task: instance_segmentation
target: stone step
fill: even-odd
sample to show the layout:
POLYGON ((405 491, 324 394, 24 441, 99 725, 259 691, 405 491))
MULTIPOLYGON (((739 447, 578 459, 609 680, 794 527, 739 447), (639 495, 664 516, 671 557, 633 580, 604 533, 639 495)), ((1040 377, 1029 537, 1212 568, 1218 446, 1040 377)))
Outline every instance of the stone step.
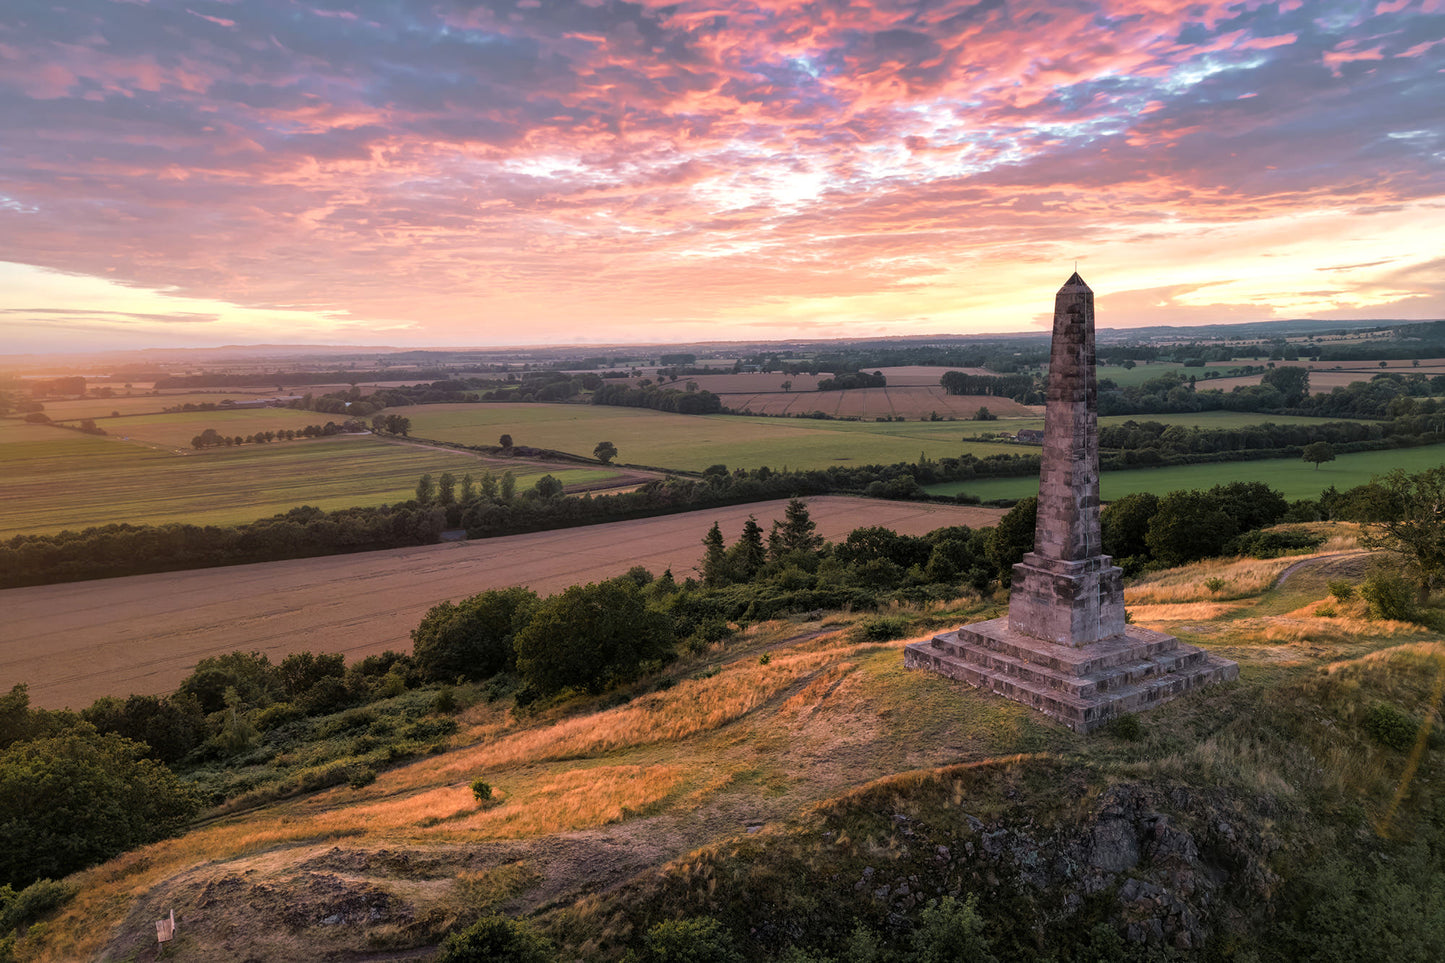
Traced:
POLYGON ((1175 646, 1172 651, 1126 664, 1113 666, 1082 675, 1074 675, 978 646, 958 643, 941 648, 953 656, 996 674, 1015 678, 1033 685, 1040 685, 1086 699, 1092 698, 1102 692, 1140 684, 1150 679, 1176 672, 1187 671, 1207 659, 1206 653, 1196 648, 1175 646))
POLYGON ((996 619, 934 636, 934 644, 946 651, 971 647, 988 649, 1006 657, 1044 667, 1065 675, 1089 676, 1111 668, 1144 662, 1178 649, 1180 644, 1173 636, 1129 625, 1124 635, 1078 647, 1072 647, 1030 637, 1012 630, 1005 619, 996 619))
POLYGON ((905 649, 905 667, 925 668, 991 691, 1054 717, 1076 731, 1087 732, 1122 714, 1143 710, 1204 685, 1238 678, 1238 664, 1211 656, 1201 650, 1195 650, 1201 656, 1189 668, 1133 683, 1097 690, 1088 698, 1015 676, 1005 675, 943 651, 926 642, 909 644, 905 649))

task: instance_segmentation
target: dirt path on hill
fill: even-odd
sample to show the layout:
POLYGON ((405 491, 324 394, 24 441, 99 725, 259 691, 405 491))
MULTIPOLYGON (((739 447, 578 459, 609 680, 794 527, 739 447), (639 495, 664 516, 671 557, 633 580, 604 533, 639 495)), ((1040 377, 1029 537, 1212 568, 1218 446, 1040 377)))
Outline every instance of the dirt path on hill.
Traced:
MULTIPOLYGON (((410 650, 410 632, 430 606, 490 589, 523 584, 545 595, 572 585, 614 577, 639 564, 658 574, 669 568, 679 580, 693 574, 702 554, 702 537, 715 520, 732 541, 750 514, 766 529, 784 514, 785 499, 610 524, 430 546, 3 590, 0 595, 5 631, 0 637, 0 692, 26 682, 33 705, 47 708, 84 707, 102 695, 159 694, 172 691, 201 658, 237 650, 263 652, 276 661, 295 651, 340 652, 353 660, 390 649, 410 650)), ((1004 513, 999 509, 828 496, 806 500, 820 536, 838 542, 856 527, 880 525, 903 534, 920 535, 948 525, 991 526, 1004 513)))
POLYGON ((1276 580, 1273 587, 1277 588, 1283 586, 1290 577, 1301 569, 1332 562, 1339 559, 1370 554, 1366 551, 1360 550, 1345 551, 1303 559, 1290 565, 1282 571, 1276 580))

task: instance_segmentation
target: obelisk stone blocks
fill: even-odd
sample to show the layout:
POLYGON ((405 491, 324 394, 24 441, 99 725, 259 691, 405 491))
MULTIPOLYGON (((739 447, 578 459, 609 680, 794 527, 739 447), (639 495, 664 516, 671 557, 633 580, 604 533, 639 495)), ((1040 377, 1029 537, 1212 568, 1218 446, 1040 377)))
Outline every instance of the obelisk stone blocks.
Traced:
POLYGON ((1087 732, 1122 713, 1145 709, 1205 684, 1238 677, 1238 666, 1165 634, 1125 624, 1121 570, 1101 550, 1093 292, 1075 272, 1056 295, 1034 552, 1015 565, 1008 617, 970 625, 905 647, 905 667, 929 669, 989 690, 1059 719, 1075 730, 1087 732))
POLYGON ((1044 441, 1034 550, 1014 567, 1008 624, 1017 632, 1067 645, 1085 645, 1124 632, 1122 573, 1102 551, 1101 538, 1093 293, 1076 272, 1057 293, 1046 401, 1044 441))

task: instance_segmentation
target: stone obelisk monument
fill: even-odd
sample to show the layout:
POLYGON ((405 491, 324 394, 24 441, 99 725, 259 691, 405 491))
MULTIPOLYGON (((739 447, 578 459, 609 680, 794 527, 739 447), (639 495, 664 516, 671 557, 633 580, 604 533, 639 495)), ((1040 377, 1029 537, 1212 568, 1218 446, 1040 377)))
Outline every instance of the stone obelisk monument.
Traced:
POLYGON ((929 668, 1032 706, 1081 731, 1089 731, 1119 714, 1143 709, 1203 684, 1238 677, 1238 666, 1161 633, 1125 624, 1121 570, 1102 552, 1101 537, 1093 292, 1075 272, 1057 293, 1052 337, 1034 550, 1015 566, 1008 617, 975 624, 905 647, 905 666, 929 668))

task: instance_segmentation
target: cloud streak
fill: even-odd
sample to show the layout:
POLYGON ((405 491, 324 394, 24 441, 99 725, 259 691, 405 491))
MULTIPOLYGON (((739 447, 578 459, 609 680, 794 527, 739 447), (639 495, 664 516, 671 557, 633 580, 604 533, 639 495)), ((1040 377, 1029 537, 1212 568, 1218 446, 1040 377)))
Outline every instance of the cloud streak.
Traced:
MULTIPOLYGON (((1407 270, 1433 255, 1409 224, 1440 213, 1445 145, 1438 106, 1445 55, 1445 3, 1241 2, 1092 2, 871 2, 502 0, 421 8, 372 1, 143 4, 81 0, 62 13, 23 2, 0 14, 0 258, 255 309, 409 324, 417 342, 561 341, 579 331, 653 340, 718 335, 717 325, 769 320, 937 331, 1020 327, 1076 255, 1101 292, 1210 288, 1221 317, 1293 315, 1328 264, 1335 292, 1322 311, 1439 300, 1439 272, 1407 270), (1282 254, 1259 272, 1260 254, 1282 254)), ((1167 323, 1184 302, 1120 297, 1118 323, 1167 323)))

